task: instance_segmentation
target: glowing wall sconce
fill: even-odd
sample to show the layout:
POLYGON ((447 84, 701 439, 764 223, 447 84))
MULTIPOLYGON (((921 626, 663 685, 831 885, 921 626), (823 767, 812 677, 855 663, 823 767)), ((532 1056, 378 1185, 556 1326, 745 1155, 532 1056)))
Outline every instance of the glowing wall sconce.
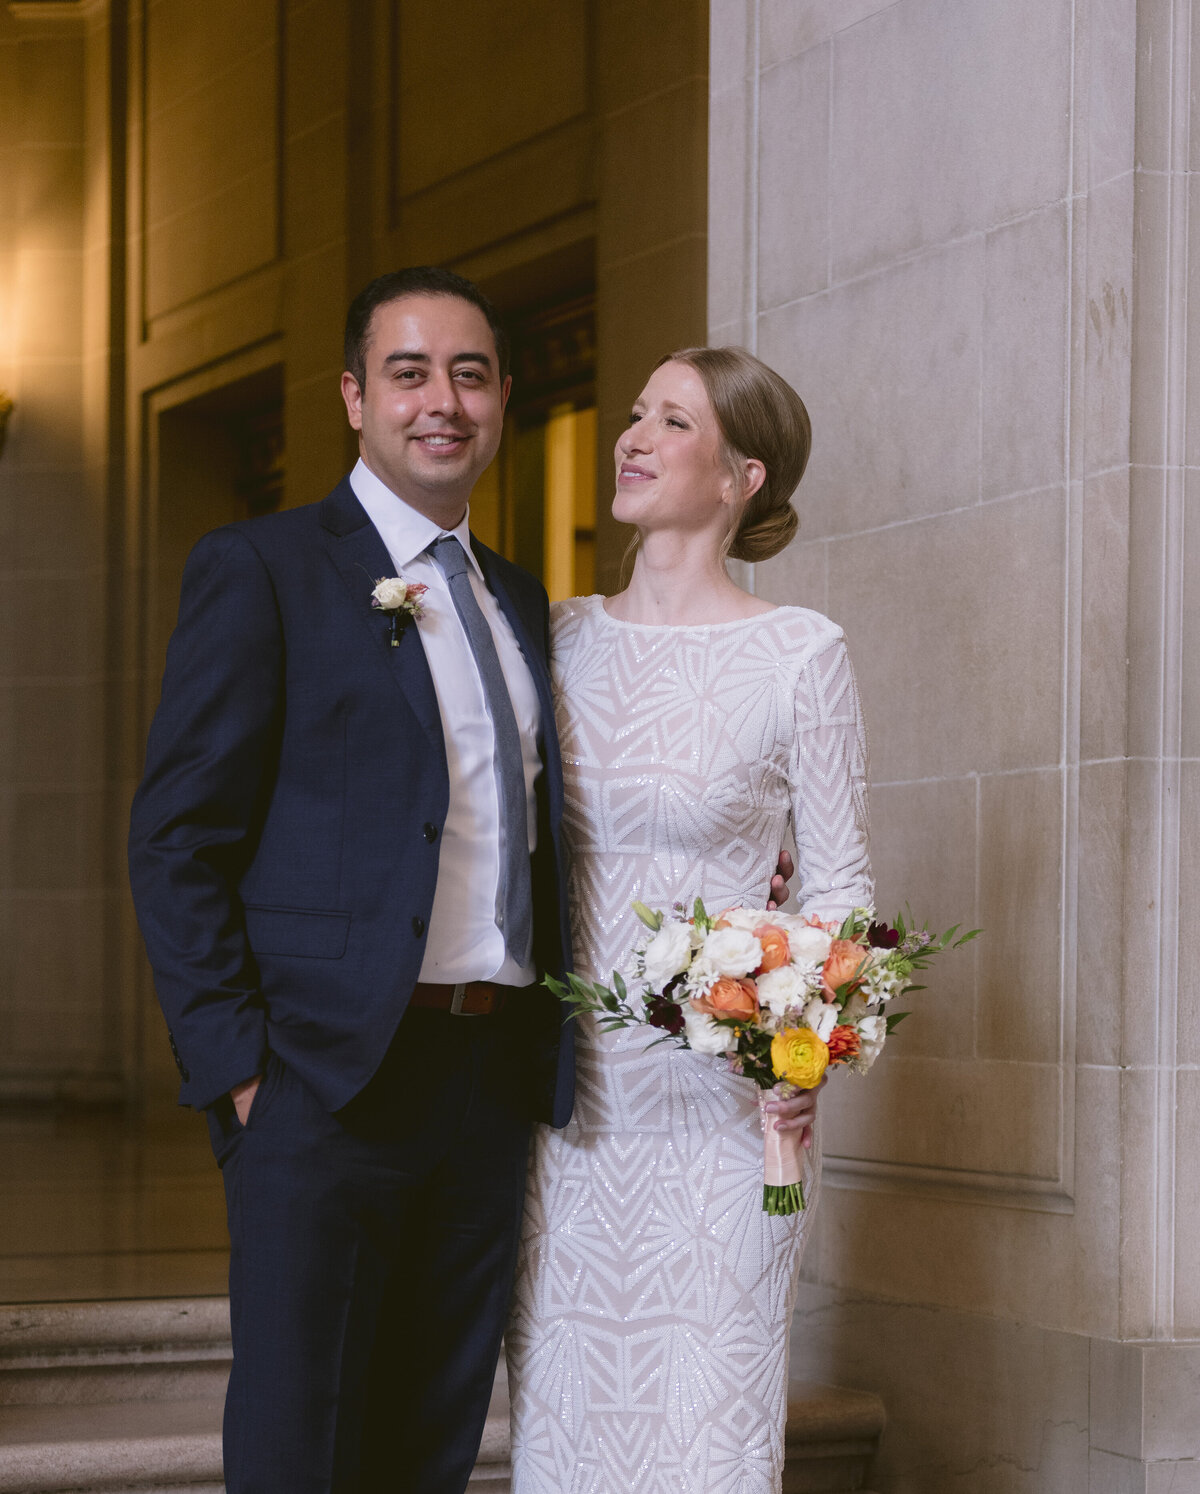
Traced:
POLYGON ((9 419, 14 408, 14 402, 4 391, 0 389, 0 456, 3 453, 9 419))

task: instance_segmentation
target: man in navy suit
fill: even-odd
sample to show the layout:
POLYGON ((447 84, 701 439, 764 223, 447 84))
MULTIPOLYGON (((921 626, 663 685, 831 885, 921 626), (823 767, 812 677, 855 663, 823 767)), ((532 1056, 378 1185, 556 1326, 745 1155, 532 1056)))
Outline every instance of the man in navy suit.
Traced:
POLYGON ((191 554, 131 827, 130 868, 137 909, 183 1082, 180 1100, 205 1111, 225 1180, 231 1240, 230 1288, 234 1357, 224 1424, 228 1494, 453 1493, 465 1488, 482 1432, 514 1269, 530 1122, 566 1123, 573 1099, 570 1030, 539 981, 569 961, 559 834, 562 787, 547 666, 548 606, 541 585, 469 536, 466 511, 474 483, 497 451, 509 388, 504 337, 491 307, 469 281, 424 267, 379 278, 357 297, 348 314, 343 397, 361 445, 358 465, 322 503, 228 526, 204 537, 191 554), (388 576, 423 586, 417 618, 372 607, 372 589, 388 576))

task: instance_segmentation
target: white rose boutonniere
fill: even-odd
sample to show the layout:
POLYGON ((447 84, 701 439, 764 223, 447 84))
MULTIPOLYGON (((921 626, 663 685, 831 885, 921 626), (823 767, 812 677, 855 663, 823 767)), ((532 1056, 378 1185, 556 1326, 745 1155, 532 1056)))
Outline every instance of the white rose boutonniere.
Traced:
POLYGON ((378 580, 371 593, 371 607, 391 619, 390 644, 394 647, 398 646, 401 633, 409 619, 419 620, 423 614, 422 598, 427 589, 426 585, 407 581, 399 576, 382 578, 378 580))

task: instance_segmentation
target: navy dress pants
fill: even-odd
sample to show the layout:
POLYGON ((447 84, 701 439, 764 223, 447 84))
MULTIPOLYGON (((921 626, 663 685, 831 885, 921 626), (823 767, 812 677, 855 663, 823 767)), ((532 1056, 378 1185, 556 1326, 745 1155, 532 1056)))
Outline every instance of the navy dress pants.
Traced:
POLYGON ((407 1013, 379 1071, 356 1101, 336 1115, 325 1111, 302 1080, 273 1054, 244 1128, 226 1099, 209 1111, 210 1132, 225 1181, 231 1243, 230 1290, 234 1358, 225 1410, 224 1451, 227 1494, 462 1494, 478 1451, 510 1297, 520 1226, 530 1125, 523 1095, 520 1029, 509 1013, 471 1018, 418 1008, 407 1013))

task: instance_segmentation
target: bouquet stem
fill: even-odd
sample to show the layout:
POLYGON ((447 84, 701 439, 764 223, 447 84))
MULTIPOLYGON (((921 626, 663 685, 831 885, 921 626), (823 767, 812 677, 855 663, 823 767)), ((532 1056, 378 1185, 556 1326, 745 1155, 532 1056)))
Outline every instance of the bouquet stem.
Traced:
POLYGON ((802 1183, 804 1150, 800 1131, 780 1132, 776 1116, 765 1109, 767 1102, 777 1096, 775 1092, 760 1089, 758 1095, 764 1138, 764 1170, 763 1211, 772 1216, 788 1216, 806 1208, 802 1183))
POLYGON ((787 1216, 803 1211, 805 1207, 805 1202, 802 1183, 798 1182, 789 1185, 764 1184, 762 1211, 773 1216, 787 1216))

